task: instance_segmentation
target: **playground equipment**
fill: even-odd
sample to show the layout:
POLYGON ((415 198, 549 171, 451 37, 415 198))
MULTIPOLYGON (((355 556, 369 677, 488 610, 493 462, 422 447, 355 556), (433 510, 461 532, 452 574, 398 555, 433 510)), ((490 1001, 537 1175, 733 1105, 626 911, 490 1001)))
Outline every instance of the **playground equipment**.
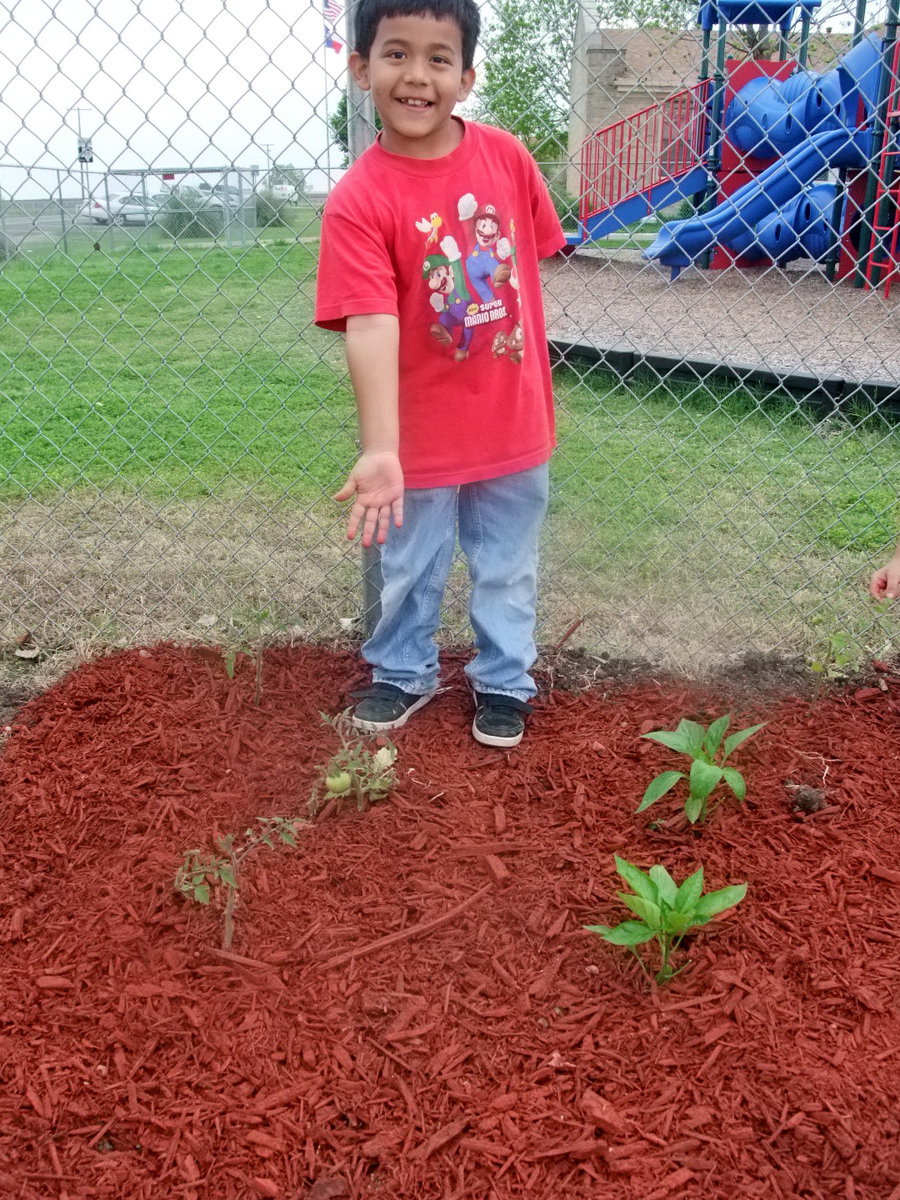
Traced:
POLYGON ((822 0, 752 0, 706 0, 698 17, 704 36, 699 84, 594 134, 583 146, 579 242, 596 239, 681 199, 691 200, 696 215, 665 224, 643 257, 670 266, 673 278, 691 263, 714 269, 734 263, 741 267, 805 257, 827 264, 830 278, 852 277, 858 285, 889 287, 898 270, 898 234, 900 230, 900 100, 896 0, 891 0, 884 38, 864 34, 861 13, 849 50, 829 72, 817 73, 806 69, 811 14, 822 0), (748 24, 778 27, 781 60, 736 60, 725 57, 728 26, 748 24), (799 14, 800 42, 796 59, 788 58, 788 38, 799 14), (710 71, 713 29, 717 30, 715 72, 710 71))

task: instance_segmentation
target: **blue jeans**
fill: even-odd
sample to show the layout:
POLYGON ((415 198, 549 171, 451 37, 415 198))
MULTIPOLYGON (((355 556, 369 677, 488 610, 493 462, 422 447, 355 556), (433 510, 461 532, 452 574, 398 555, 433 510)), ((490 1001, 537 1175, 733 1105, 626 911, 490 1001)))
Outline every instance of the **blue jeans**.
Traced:
POLYGON ((454 552, 457 528, 471 578, 470 620, 475 634, 476 657, 465 667, 469 682, 476 691, 498 693, 528 701, 537 690, 528 672, 536 657, 534 635, 539 532, 548 506, 548 467, 546 463, 529 470, 456 487, 409 489, 404 492, 404 525, 399 529, 391 527, 382 550, 383 585, 380 620, 361 651, 373 668, 374 682, 387 682, 415 695, 434 691, 438 681, 438 649, 434 639, 440 617, 440 607, 454 552))

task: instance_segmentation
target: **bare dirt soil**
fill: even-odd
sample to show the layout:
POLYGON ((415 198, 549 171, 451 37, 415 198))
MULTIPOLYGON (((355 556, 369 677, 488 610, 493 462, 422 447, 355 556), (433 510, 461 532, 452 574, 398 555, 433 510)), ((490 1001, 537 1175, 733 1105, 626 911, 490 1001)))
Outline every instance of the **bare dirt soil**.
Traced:
POLYGON ((885 666, 865 684, 811 696, 598 672, 591 690, 564 691, 561 658, 521 748, 505 753, 473 742, 460 654, 444 656, 446 689, 396 735, 398 783, 389 799, 365 812, 326 808, 301 836, 299 848, 264 849, 245 863, 232 950, 221 949, 221 909, 187 902, 172 887, 183 853, 267 815, 301 815, 337 740, 319 713, 338 713, 363 676, 355 653, 302 645, 266 651, 261 702, 254 705, 253 664, 244 659, 232 681, 217 653, 165 644, 116 653, 75 670, 17 714, 0 756, 0 1193, 21 1199, 338 1200, 514 1200, 734 1200, 739 1197, 877 1200, 900 1199, 900 871, 895 857, 900 833, 900 677, 885 666), (685 969, 667 989, 650 986, 627 951, 602 942, 582 926, 622 920, 613 853, 645 867, 661 861, 679 880, 703 863, 708 889, 746 881, 748 898, 684 946, 685 969), (690 716, 705 723, 729 709, 736 727, 767 722, 733 757, 749 783, 745 806, 725 801, 704 828, 688 828, 675 798, 638 817, 633 813, 650 778, 675 764, 673 753, 639 735, 690 716))

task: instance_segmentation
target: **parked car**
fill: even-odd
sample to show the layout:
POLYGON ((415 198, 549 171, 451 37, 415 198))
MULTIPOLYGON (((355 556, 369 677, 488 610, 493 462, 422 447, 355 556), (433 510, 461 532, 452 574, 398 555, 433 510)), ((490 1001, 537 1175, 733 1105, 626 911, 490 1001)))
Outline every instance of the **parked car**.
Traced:
POLYGON ((88 219, 97 224, 148 225, 158 216, 159 204, 152 196, 127 195, 97 196, 91 198, 82 208, 77 215, 83 219, 88 219))
POLYGON ((261 194, 268 195, 277 200, 292 203, 297 203, 299 198, 297 189, 294 185, 284 184, 271 184, 261 183, 256 186, 256 194, 261 194))
POLYGON ((211 189, 212 195, 217 196, 224 200, 226 204, 236 207, 250 198, 251 193, 249 188, 245 188, 243 192, 237 187, 225 184, 217 184, 211 189))

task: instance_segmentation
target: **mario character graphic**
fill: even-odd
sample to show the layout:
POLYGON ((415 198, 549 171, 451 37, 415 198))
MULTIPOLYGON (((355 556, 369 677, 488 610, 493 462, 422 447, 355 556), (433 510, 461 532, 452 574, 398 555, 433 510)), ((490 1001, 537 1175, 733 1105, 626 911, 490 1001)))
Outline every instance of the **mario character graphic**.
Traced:
POLYGON ((501 221, 496 209, 492 204, 479 205, 472 193, 467 193, 458 201, 458 217, 463 222, 471 221, 474 243, 466 260, 466 271, 471 285, 482 304, 494 299, 496 289, 509 282, 511 274, 511 265, 509 261, 511 249, 508 239, 501 236, 501 221))
POLYGON ((433 251, 427 255, 423 263, 422 276, 430 291, 429 302, 438 318, 430 325, 430 333, 440 345, 448 348, 453 345, 455 332, 458 328, 461 332, 454 354, 455 361, 461 362, 467 359, 474 329, 466 324, 466 317, 472 306, 471 297, 465 285, 461 264, 461 255, 455 239, 448 235, 440 241, 440 252, 433 251))

